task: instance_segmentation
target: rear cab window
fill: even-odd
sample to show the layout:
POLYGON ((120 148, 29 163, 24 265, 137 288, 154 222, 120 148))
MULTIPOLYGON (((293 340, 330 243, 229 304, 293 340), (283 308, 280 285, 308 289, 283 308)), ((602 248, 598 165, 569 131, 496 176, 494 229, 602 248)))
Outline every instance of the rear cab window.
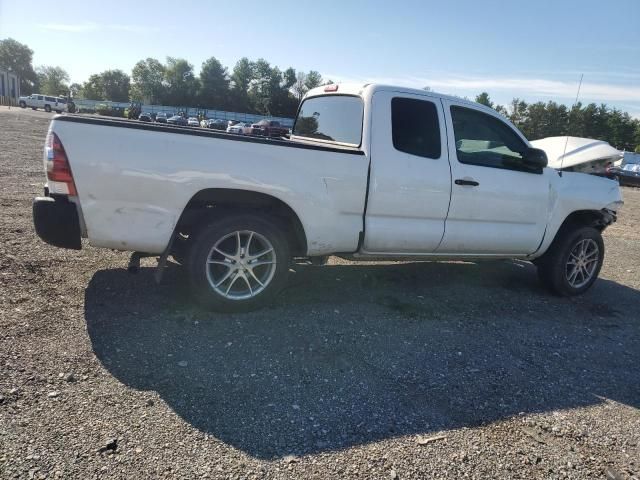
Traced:
POLYGON ((299 110, 292 132, 293 136, 323 141, 340 143, 352 146, 360 146, 362 137, 362 130, 364 106, 363 100, 359 96, 345 95, 325 95, 305 99, 299 110))

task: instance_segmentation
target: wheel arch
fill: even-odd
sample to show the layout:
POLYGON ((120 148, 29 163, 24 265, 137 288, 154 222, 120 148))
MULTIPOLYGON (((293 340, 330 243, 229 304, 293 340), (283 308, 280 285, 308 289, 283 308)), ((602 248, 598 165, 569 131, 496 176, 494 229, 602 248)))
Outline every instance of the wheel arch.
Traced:
POLYGON ((585 209, 581 210, 576 210, 568 214, 559 226, 555 231, 547 232, 554 234, 549 238, 545 238, 542 243, 540 249, 532 256, 535 260, 547 253, 553 246, 557 239, 561 237, 567 230, 587 226, 595 228, 601 233, 610 225, 616 221, 616 216, 615 212, 605 209, 598 210, 596 209, 585 209))
POLYGON ((189 235, 194 232, 209 218, 217 218, 236 213, 247 213, 254 212, 273 217, 282 228, 289 241, 292 254, 304 257, 307 253, 307 238, 306 233, 298 215, 289 205, 277 197, 267 194, 250 190, 217 188, 207 188, 199 191, 189 199, 175 227, 175 233, 189 235))
POLYGON ((570 213, 565 219, 556 233, 556 237, 559 232, 566 228, 575 227, 590 226, 595 228, 601 232, 605 229, 612 223, 616 221, 616 217, 615 213, 606 209, 598 210, 578 210, 570 213))

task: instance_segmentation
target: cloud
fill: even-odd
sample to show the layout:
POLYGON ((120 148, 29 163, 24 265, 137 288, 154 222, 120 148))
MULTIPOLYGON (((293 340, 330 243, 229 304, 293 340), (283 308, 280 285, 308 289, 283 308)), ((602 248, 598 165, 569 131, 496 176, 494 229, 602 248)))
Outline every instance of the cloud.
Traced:
POLYGON ((39 25, 41 28, 52 31, 72 33, 82 33, 102 31, 115 31, 135 33, 147 33, 158 30, 155 28, 138 25, 114 24, 99 24, 95 22, 82 22, 80 23, 65 24, 61 23, 51 23, 39 25))
MULTIPOLYGON (((367 78, 345 78, 335 75, 325 75, 335 81, 352 81, 360 83, 380 83, 398 85, 417 88, 428 86, 435 91, 450 92, 456 94, 478 93, 482 91, 487 91, 491 93, 507 92, 511 94, 542 97, 575 98, 578 86, 577 81, 563 81, 521 77, 491 77, 448 75, 434 77, 426 76, 389 77, 367 78)), ((609 102, 640 102, 640 86, 636 83, 629 85, 608 83, 590 82, 585 78, 580 91, 580 97, 594 101, 609 102)))
POLYGON ((41 25, 40 24, 41 28, 48 30, 64 32, 77 33, 96 31, 100 29, 100 27, 97 23, 91 22, 84 22, 86 23, 70 24, 65 24, 53 23, 41 25))

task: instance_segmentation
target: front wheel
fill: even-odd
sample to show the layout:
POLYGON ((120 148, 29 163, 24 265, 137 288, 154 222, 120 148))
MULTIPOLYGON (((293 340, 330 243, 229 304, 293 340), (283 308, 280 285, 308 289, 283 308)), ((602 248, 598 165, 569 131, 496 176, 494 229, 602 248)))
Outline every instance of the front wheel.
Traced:
POLYGON ((540 279, 552 292, 562 296, 571 296, 581 294, 590 288, 597 278, 603 263, 605 250, 603 241, 600 231, 592 227, 581 227, 560 232, 550 247, 548 252, 536 262, 540 279))
POLYGON ((220 311, 245 311, 255 309, 269 302, 286 284, 291 259, 287 239, 278 226, 267 219, 247 214, 221 219, 213 222, 196 234, 186 261, 191 283, 197 299, 208 308, 220 311))

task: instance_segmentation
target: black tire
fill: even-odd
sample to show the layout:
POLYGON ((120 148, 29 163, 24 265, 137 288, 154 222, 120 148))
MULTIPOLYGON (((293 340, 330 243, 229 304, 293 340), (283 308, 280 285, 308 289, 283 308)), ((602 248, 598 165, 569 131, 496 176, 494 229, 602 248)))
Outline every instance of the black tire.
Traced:
POLYGON ((37 109, 37 107, 32 107, 31 106, 32 110, 36 111, 37 109))
POLYGON ((49 105, 45 105, 44 108, 45 112, 50 113, 51 111, 51 106, 49 105))
POLYGON ((62 110, 56 110, 54 111, 58 114, 61 114, 62 112, 62 110))
POLYGON ((603 263, 605 251, 604 243, 600 231, 592 227, 585 227, 575 226, 562 229, 558 234, 545 254, 535 261, 541 282, 553 293, 562 296, 572 296, 582 294, 591 287, 597 278, 603 263), (575 286, 568 280, 573 267, 568 264, 573 249, 584 241, 592 240, 597 247, 597 261, 591 275, 584 284, 575 286))
POLYGON ((270 302, 281 290, 286 285, 291 259, 290 251, 287 239, 278 224, 270 219, 251 214, 239 214, 216 220, 192 235, 193 241, 190 246, 186 260, 186 264, 192 288, 197 301, 207 308, 218 311, 231 312, 250 311, 258 308, 270 302), (261 291, 254 296, 244 299, 229 299, 214 289, 209 280, 209 274, 211 266, 207 264, 211 252, 216 243, 227 236, 239 231, 248 232, 254 232, 268 241, 272 245, 275 258, 275 270, 268 282, 261 291))
POLYGON ((22 109, 26 108, 26 102, 24 101, 20 101, 19 104, 20 108, 24 108, 22 109))

